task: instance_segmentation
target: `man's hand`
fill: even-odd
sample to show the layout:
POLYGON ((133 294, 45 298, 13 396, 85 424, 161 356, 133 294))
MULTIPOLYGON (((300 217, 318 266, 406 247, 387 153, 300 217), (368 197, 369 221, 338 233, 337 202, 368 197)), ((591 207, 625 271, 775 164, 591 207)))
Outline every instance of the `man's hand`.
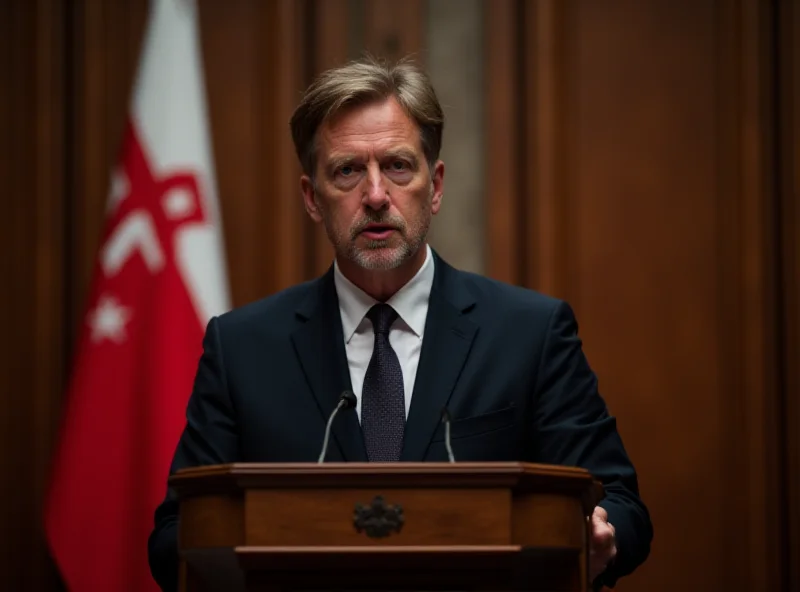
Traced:
POLYGON ((594 510, 591 520, 590 549, 590 559, 589 564, 590 574, 590 581, 592 581, 605 570, 608 564, 613 560, 616 555, 617 551, 614 526, 608 522, 608 515, 604 508, 597 506, 594 510))

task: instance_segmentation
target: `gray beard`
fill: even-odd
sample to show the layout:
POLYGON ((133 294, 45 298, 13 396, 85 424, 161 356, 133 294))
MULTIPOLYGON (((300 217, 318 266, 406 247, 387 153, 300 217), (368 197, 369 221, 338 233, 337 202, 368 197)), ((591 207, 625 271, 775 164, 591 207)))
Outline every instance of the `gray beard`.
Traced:
POLYGON ((355 263, 361 268, 371 270, 389 270, 398 268, 416 252, 414 245, 404 242, 389 253, 379 255, 376 251, 380 249, 388 249, 387 241, 370 241, 365 248, 358 248, 353 243, 349 243, 345 255, 347 259, 355 263))

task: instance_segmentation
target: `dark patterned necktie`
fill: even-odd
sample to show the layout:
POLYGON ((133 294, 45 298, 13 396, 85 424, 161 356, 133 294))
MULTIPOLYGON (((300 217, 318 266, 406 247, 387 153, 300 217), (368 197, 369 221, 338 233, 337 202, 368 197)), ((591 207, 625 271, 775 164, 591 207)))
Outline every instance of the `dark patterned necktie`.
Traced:
POLYGON ((362 392, 361 422, 368 459, 373 462, 393 462, 399 460, 402 448, 405 423, 405 404, 403 375, 398 358, 389 341, 389 334, 392 323, 398 318, 397 312, 388 304, 375 304, 366 315, 372 322, 375 335, 373 353, 366 372, 362 392))

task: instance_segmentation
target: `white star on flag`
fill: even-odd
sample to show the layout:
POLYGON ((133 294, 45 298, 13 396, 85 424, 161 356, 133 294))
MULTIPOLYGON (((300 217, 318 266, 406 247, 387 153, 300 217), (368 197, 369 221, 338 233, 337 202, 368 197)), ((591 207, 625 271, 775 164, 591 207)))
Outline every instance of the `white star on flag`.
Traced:
POLYGON ((88 321, 91 326, 92 334, 92 341, 98 342, 107 339, 121 344, 126 338, 125 327, 131 316, 130 309, 120 305, 114 297, 104 295, 100 297, 97 307, 89 315, 88 321))
POLYGON ((180 189, 173 189, 164 200, 164 208, 165 212, 170 219, 177 220, 191 215, 195 209, 193 200, 186 190, 180 189))

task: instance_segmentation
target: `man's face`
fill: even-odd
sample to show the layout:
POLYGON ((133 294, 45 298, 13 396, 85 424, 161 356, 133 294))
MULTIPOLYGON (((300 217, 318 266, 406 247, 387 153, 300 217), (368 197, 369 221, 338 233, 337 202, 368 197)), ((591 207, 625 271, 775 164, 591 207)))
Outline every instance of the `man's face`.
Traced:
POLYGON ((307 176, 302 176, 301 185, 306 209, 314 221, 323 223, 339 259, 351 262, 364 269, 379 270, 395 269, 413 257, 425 242, 432 216, 438 212, 442 196, 444 164, 440 161, 430 170, 423 153, 419 129, 393 98, 348 109, 320 127, 317 136, 317 154, 315 183, 307 176))

